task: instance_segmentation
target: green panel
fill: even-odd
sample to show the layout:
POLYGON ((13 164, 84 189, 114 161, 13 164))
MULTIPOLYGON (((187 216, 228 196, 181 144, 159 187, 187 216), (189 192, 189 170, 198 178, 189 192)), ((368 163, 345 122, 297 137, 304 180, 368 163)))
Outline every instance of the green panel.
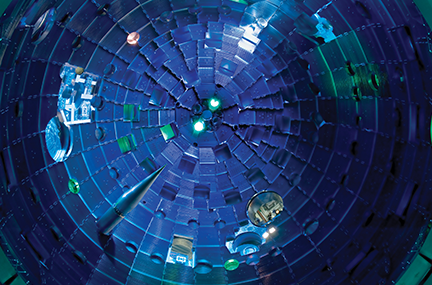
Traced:
POLYGON ((430 27, 432 27, 432 0, 414 0, 414 2, 417 6, 430 27))
POLYGON ((420 251, 420 253, 429 258, 432 259, 432 236, 431 232, 429 232, 420 251))
POLYGON ((140 166, 144 168, 148 173, 152 173, 157 170, 157 167, 155 163, 151 158, 147 157, 140 163, 140 166))
POLYGON ((8 6, 12 1, 13 0, 1 0, 0 3, 0 16, 4 13, 8 6))
POLYGON ((161 128, 160 129, 160 130, 165 140, 166 142, 174 137, 175 137, 175 133, 171 126, 172 125, 167 125, 161 128))
POLYGON ((126 153, 135 149, 136 149, 137 145, 136 139, 135 138, 133 134, 126 136, 118 139, 117 141, 119 146, 122 153, 126 153))
POLYGON ((432 274, 428 279, 423 285, 432 285, 432 274))
POLYGON ((137 147, 137 142, 134 135, 132 134, 127 136, 130 142, 130 143, 132 150, 135 150, 137 147))
POLYGON ((125 153, 131 150, 130 142, 129 141, 127 137, 122 137, 117 140, 119 146, 122 153, 125 153))
POLYGON ((396 284, 397 285, 418 285, 430 269, 432 265, 419 255, 418 255, 411 264, 408 268, 403 274, 403 275, 396 284))
POLYGON ((26 284, 19 275, 11 284, 12 285, 26 285, 26 284))
POLYGON ((80 186, 76 179, 71 178, 68 183, 68 187, 71 193, 72 192, 74 194, 78 194, 80 190, 80 186))
POLYGON ((124 111, 123 120, 127 122, 130 121, 139 121, 139 113, 138 106, 131 104, 125 104, 124 107, 124 111))
POLYGON ((14 269, 9 262, 9 261, 2 250, 0 248, 0 283, 3 284, 9 279, 16 273, 14 269))

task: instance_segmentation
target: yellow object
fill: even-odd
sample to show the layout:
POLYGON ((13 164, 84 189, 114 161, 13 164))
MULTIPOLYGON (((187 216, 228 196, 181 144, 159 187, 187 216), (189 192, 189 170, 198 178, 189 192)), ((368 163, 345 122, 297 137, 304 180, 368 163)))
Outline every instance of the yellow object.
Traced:
POLYGON ((81 67, 77 67, 75 70, 75 73, 79 75, 81 75, 84 71, 85 70, 81 67))

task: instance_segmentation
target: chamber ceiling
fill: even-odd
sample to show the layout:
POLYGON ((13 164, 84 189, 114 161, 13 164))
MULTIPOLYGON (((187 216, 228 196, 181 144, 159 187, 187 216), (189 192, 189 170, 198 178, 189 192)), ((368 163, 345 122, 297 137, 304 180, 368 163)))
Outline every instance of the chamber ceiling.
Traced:
POLYGON ((431 58, 430 29, 417 7, 408 1, 241 1, 218 0, 86 1, 44 1, 19 3, 15 0, 0 20, 2 27, 0 78, 1 85, 0 112, 1 239, 3 249, 20 262, 21 277, 32 284, 337 284, 390 284, 398 279, 406 265, 416 257, 426 234, 430 211, 430 98, 431 58), (162 166, 166 166, 138 204, 108 236, 98 233, 97 221, 121 196, 162 166), (248 200, 260 191, 276 192, 283 201, 283 210, 269 216, 273 204, 266 200, 259 218, 269 224, 259 229, 248 220, 248 200))

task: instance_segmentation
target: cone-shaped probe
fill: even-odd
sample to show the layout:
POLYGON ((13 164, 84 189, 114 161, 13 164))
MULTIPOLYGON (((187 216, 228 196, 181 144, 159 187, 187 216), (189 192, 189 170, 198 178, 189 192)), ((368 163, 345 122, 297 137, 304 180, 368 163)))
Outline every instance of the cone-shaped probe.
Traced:
POLYGON ((148 190, 163 170, 165 166, 163 166, 136 185, 128 191, 123 194, 102 216, 97 222, 98 230, 102 233, 106 235, 110 235, 115 226, 119 224, 125 216, 135 208, 148 190))

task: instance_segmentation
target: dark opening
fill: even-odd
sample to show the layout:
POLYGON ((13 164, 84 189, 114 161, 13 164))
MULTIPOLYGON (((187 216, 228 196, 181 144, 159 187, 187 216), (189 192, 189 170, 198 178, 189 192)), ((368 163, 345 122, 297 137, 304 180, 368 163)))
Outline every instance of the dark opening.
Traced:
POLYGON ((366 227, 370 225, 373 220, 373 219, 375 215, 376 214, 372 212, 366 220, 364 224, 363 223, 363 227, 366 227))
POLYGON ((60 231, 56 226, 52 226, 50 229, 50 231, 54 239, 58 242, 61 240, 62 236, 61 232, 60 231))
POLYGON ((351 150, 350 150, 352 155, 355 156, 358 154, 358 142, 354 141, 355 142, 352 142, 351 146, 351 150))
POLYGON ((354 64, 353 66, 352 62, 348 61, 346 63, 346 69, 347 73, 351 76, 354 76, 355 75, 354 64))
POLYGON ((318 95, 320 94, 320 90, 318 86, 317 86, 312 82, 308 84, 309 87, 313 94, 317 96, 318 95))
POLYGON ((73 41, 72 44, 72 48, 75 49, 79 49, 81 47, 82 43, 81 43, 82 41, 81 36, 77 36, 73 41))
POLYGON ((355 4, 355 6, 357 10, 363 17, 367 19, 371 19, 371 15, 369 10, 364 4, 359 1, 356 1, 355 4))
POLYGON ((81 264, 83 265, 85 264, 87 260, 84 254, 81 252, 77 250, 76 249, 73 253, 74 258, 81 264))

